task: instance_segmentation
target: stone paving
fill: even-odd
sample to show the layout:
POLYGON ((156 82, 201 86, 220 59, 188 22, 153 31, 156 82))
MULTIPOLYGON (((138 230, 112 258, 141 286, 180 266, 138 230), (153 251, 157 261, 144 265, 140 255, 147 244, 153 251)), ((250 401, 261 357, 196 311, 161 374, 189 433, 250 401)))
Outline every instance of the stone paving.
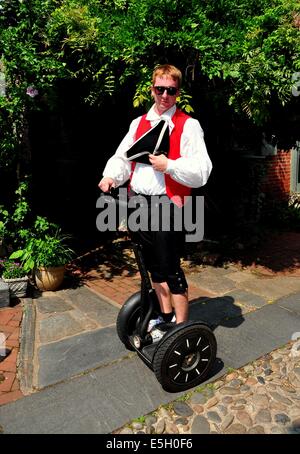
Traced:
POLYGON ((220 379, 206 386, 201 386, 170 404, 159 407, 156 411, 135 420, 113 433, 118 434, 300 434, 300 340, 297 340, 260 358, 254 362, 238 370, 230 371, 220 379))
MULTIPOLYGON (((263 434, 300 433, 300 341, 294 341, 279 349, 236 371, 230 371, 217 381, 190 393, 168 405, 160 407, 152 413, 135 420, 113 433, 138 434, 143 433, 152 434, 203 434, 207 433, 238 434, 263 434)), ((215 314, 224 311, 230 318, 238 316, 238 310, 243 314, 266 307, 283 297, 300 291, 298 258, 290 268, 275 272, 261 265, 243 267, 234 265, 219 268, 214 266, 199 267, 190 271, 186 269, 192 294, 191 301, 204 291, 209 293, 207 300, 203 296, 203 304, 208 303, 209 310, 215 314), (215 309, 211 309, 215 301, 215 309)), ((285 265, 288 259, 281 257, 280 264, 285 265)), ((292 246, 289 246, 290 255, 293 256, 292 246)), ((281 251, 277 249, 278 259, 281 251)), ((291 264, 292 256, 287 263, 291 264)), ((89 288, 94 288, 92 282, 89 288)))
MULTIPOLYGON (((131 422, 119 429, 116 433, 263 433, 300 433, 300 341, 295 340, 238 370, 228 370, 226 374, 213 383, 196 389, 171 403, 157 408, 154 412, 131 422)), ((29 345, 34 354, 33 364, 28 364, 32 369, 32 382, 23 386, 29 394, 38 389, 38 380, 42 381, 42 387, 52 383, 37 376, 38 362, 56 353, 53 348, 57 341, 67 349, 71 349, 74 338, 81 341, 87 332, 95 336, 95 345, 100 330, 113 330, 119 307, 129 295, 138 290, 140 280, 133 263, 122 265, 121 269, 108 268, 107 261, 85 272, 78 271, 82 283, 106 302, 100 309, 88 289, 89 297, 83 298, 76 288, 47 293, 33 299, 33 306, 36 317, 32 328, 35 332, 34 345, 29 345)), ((230 265, 222 267, 210 266, 190 267, 185 263, 189 283, 192 318, 202 316, 213 323, 212 315, 217 320, 232 320, 244 314, 267 309, 274 303, 284 299, 287 312, 290 294, 294 310, 297 297, 300 293, 299 270, 299 256, 289 248, 291 257, 288 261, 291 265, 290 269, 270 270, 263 265, 253 266, 230 265)), ((0 331, 4 332, 10 353, 0 364, 0 405, 23 397, 17 375, 21 317, 26 318, 28 308, 24 302, 14 307, 0 309, 0 331)), ((59 382, 59 376, 54 376, 53 383, 59 382)), ((278 248, 276 259, 281 255, 278 248)))

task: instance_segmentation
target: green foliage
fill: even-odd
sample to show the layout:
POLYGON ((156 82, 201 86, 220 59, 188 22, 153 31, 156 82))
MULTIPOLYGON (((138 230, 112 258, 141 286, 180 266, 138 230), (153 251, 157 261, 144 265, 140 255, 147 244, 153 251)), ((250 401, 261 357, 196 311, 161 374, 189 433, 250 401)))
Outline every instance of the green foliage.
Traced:
POLYGON ((66 264, 72 258, 73 252, 66 243, 69 238, 67 235, 63 235, 59 226, 49 221, 45 217, 37 216, 33 224, 28 217, 30 210, 27 198, 28 188, 28 181, 22 181, 15 192, 16 198, 13 210, 11 213, 2 206, 0 208, 0 244, 4 245, 7 250, 14 250, 9 259, 18 259, 23 263, 25 272, 28 272, 36 267, 43 266, 58 266, 66 264))
POLYGON ((38 216, 35 221, 33 230, 28 232, 27 240, 23 249, 16 251, 11 254, 10 259, 18 259, 22 262, 24 269, 28 272, 36 268, 45 267, 53 267, 65 265, 72 259, 73 251, 67 246, 66 242, 69 238, 67 235, 63 235, 60 228, 55 224, 51 223, 45 218, 38 216))
POLYGON ((3 166, 13 165, 22 155, 26 133, 26 119, 29 112, 40 108, 41 103, 50 103, 56 82, 62 79, 77 79, 83 82, 87 92, 83 95, 86 102, 99 105, 106 99, 111 99, 120 91, 135 86, 136 90, 133 100, 134 106, 146 106, 150 101, 148 88, 151 78, 151 71, 156 64, 169 62, 178 65, 186 75, 186 84, 181 99, 181 107, 188 112, 192 111, 189 90, 192 84, 195 89, 214 91, 215 86, 223 103, 228 103, 240 115, 246 115, 256 124, 266 123, 270 111, 274 105, 286 105, 293 101, 292 90, 292 77, 300 68, 300 41, 299 20, 300 8, 298 0, 221 0, 217 1, 175 0, 40 0, 0 0, 0 54, 2 70, 5 74, 6 94, 0 96, 0 161, 3 166))
POLYGON ((13 279, 25 277, 27 274, 26 270, 23 267, 20 263, 10 260, 0 260, 0 270, 3 278, 8 279, 13 279))
POLYGON ((17 200, 15 205, 15 209, 12 216, 12 220, 17 226, 18 227, 23 223, 24 223, 25 218, 29 210, 29 205, 27 200, 26 197, 28 189, 28 182, 24 181, 22 182, 21 182, 18 188, 15 192, 17 196, 17 200))
POLYGON ((141 416, 137 418, 134 418, 133 420, 134 422, 145 423, 145 418, 146 420, 145 416, 141 416))
POLYGON ((192 98, 192 96, 186 93, 184 89, 182 89, 180 93, 180 96, 177 101, 177 105, 188 114, 194 112, 194 110, 190 103, 190 101, 192 98))
POLYGON ((1 215, 0 224, 0 238, 1 244, 4 243, 6 235, 7 235, 7 226, 8 218, 9 214, 7 210, 4 210, 2 206, 0 206, 0 217, 1 215))
POLYGON ((57 1, 48 0, 44 1, 30 0, 26 1, 12 0, 0 0, 0 7, 0 71, 5 74, 5 95, 0 96, 0 128, 1 132, 0 147, 0 160, 1 166, 8 167, 16 166, 20 160, 25 147, 26 135, 26 122, 27 112, 38 107, 36 101, 27 91, 29 87, 33 87, 38 91, 44 93, 51 89, 53 81, 59 77, 65 77, 67 73, 65 69, 66 63, 59 60, 56 53, 48 48, 44 28, 51 13, 57 6, 57 1))
POLYGON ((264 222, 269 226, 274 227, 278 229, 285 229, 289 230, 292 226, 294 231, 300 231, 300 199, 299 195, 291 195, 290 200, 274 201, 273 199, 267 198, 265 203, 264 222))
POLYGON ((10 213, 4 206, 0 206, 0 240, 7 246, 15 248, 21 247, 28 233, 27 227, 28 223, 28 217, 30 210, 29 204, 27 199, 28 189, 28 181, 26 180, 21 182, 15 192, 16 198, 15 202, 13 206, 13 211, 10 213))

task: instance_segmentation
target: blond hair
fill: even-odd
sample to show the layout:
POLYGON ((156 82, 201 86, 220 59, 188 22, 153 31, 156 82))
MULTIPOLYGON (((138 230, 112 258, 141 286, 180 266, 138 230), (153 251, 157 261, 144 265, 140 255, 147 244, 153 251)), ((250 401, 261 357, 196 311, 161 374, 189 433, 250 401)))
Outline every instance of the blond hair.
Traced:
POLYGON ((167 64, 163 64, 156 67, 155 68, 152 75, 152 84, 154 87, 156 77, 167 77, 171 78, 178 83, 177 84, 178 88, 182 87, 181 86, 182 78, 182 74, 180 70, 174 66, 172 65, 167 64))

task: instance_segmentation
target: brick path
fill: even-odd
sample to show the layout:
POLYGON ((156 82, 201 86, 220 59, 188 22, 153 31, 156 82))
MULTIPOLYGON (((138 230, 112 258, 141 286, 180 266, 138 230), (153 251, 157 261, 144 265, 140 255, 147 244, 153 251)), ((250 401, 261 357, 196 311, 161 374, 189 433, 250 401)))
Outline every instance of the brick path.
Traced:
POLYGON ((17 359, 19 351, 19 346, 20 328, 22 317, 22 309, 20 302, 16 306, 7 308, 0 309, 0 333, 4 333, 6 341, 5 347, 10 353, 1 361, 2 357, 0 357, 0 405, 10 402, 23 397, 23 395, 20 389, 19 381, 17 377, 17 359))
MULTIPOLYGON (((85 275, 83 281, 88 288, 120 305, 122 305, 131 294, 140 290, 140 278, 139 273, 131 275, 112 276, 106 279, 104 278, 100 279, 95 270, 92 270, 85 275)), ((190 301, 203 296, 212 297, 216 295, 204 289, 200 289, 189 282, 189 299, 190 301)))

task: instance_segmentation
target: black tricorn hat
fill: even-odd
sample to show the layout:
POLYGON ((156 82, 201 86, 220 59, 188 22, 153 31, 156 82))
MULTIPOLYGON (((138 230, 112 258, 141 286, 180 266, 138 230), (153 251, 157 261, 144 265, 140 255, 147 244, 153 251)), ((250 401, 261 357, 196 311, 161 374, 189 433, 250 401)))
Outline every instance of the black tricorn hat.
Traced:
POLYGON ((170 143, 169 142, 169 132, 168 123, 162 119, 158 124, 149 130, 138 139, 126 152, 126 156, 129 161, 133 161, 146 164, 150 164, 148 156, 151 154, 158 155, 163 154, 168 155, 170 143))

